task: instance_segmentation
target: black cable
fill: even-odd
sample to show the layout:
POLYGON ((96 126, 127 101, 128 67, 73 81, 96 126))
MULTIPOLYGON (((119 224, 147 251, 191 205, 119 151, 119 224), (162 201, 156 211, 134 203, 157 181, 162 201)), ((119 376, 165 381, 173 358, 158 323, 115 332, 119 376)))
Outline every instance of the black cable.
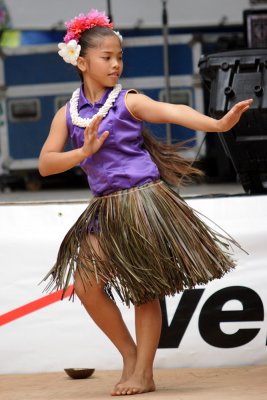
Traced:
MULTIPOLYGON (((200 144, 197 152, 195 157, 190 164, 190 167, 195 163, 200 153, 204 143, 207 137, 207 133, 206 132, 200 144)), ((186 174, 182 175, 180 182, 181 180, 181 185, 185 176, 185 175, 186 174)))

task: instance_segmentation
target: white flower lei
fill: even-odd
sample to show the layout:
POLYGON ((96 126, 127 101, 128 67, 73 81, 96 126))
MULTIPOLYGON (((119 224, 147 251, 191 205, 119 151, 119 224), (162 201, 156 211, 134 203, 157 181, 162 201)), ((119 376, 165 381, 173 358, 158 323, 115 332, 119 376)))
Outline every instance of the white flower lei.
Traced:
POLYGON ((71 118, 73 125, 84 128, 88 126, 91 122, 97 115, 101 115, 104 117, 108 114, 109 110, 112 106, 119 94, 122 89, 122 87, 120 84, 116 84, 114 88, 110 93, 105 103, 99 110, 92 118, 82 118, 79 116, 78 109, 78 104, 80 93, 80 88, 79 88, 74 91, 70 100, 70 112, 71 118))

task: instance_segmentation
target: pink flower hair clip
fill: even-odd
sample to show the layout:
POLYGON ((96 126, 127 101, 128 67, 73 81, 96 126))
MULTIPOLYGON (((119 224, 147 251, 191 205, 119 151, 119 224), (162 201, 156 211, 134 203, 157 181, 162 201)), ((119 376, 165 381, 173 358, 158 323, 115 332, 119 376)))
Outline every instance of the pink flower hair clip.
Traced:
MULTIPOLYGON (((67 28, 67 32, 64 38, 64 42, 58 44, 59 49, 58 54, 63 58, 65 62, 70 63, 75 66, 77 65, 77 60, 80 53, 81 47, 78 43, 82 33, 87 30, 93 28, 97 26, 102 26, 113 30, 113 25, 103 11, 101 12, 93 8, 88 14, 80 14, 71 20, 64 23, 67 28)), ((113 31, 119 38, 122 43, 122 37, 118 31, 113 31)))

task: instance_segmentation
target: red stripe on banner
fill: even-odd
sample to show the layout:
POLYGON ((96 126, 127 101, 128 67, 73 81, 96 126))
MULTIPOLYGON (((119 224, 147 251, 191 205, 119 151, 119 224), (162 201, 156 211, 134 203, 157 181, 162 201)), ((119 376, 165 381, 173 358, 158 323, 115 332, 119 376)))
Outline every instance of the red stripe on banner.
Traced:
MULTIPOLYGON (((24 316, 54 303, 62 299, 62 296, 63 290, 59 290, 61 291, 58 291, 38 299, 32 302, 26 304, 22 306, 8 312, 0 316, 0 326, 4 325, 24 316)), ((64 296, 64 298, 70 296, 72 293, 73 289, 73 285, 69 286, 64 296)))

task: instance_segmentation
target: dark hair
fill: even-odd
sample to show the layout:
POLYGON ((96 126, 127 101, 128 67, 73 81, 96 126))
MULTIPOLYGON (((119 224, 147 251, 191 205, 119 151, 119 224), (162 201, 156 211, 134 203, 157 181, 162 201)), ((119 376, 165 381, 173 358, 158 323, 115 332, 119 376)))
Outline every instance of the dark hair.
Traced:
POLYGON ((193 166, 192 161, 186 159, 179 155, 178 152, 186 149, 186 143, 188 146, 188 141, 180 142, 181 143, 167 144, 159 141, 151 134, 149 130, 145 128, 142 132, 144 139, 144 146, 150 154, 152 159, 158 167, 160 174, 161 178, 172 186, 179 187, 183 185, 192 181, 194 177, 201 176, 203 175, 203 172, 197 168, 193 166))
POLYGON ((117 37, 116 33, 111 29, 106 27, 101 26, 97 26, 95 27, 87 30, 82 33, 79 40, 79 43, 81 47, 80 56, 84 57, 88 48, 93 48, 97 47, 100 40, 108 36, 115 36, 117 37))
MULTIPOLYGON (((105 27, 101 26, 96 26, 96 27, 86 30, 82 33, 79 39, 79 43, 81 47, 80 54, 81 58, 85 56, 88 49, 91 48, 96 48, 101 40, 109 36, 114 36, 118 38, 118 40, 120 40, 114 31, 110 28, 105 27)), ((81 72, 77 66, 77 71, 81 79, 82 80, 83 80, 81 72)))

